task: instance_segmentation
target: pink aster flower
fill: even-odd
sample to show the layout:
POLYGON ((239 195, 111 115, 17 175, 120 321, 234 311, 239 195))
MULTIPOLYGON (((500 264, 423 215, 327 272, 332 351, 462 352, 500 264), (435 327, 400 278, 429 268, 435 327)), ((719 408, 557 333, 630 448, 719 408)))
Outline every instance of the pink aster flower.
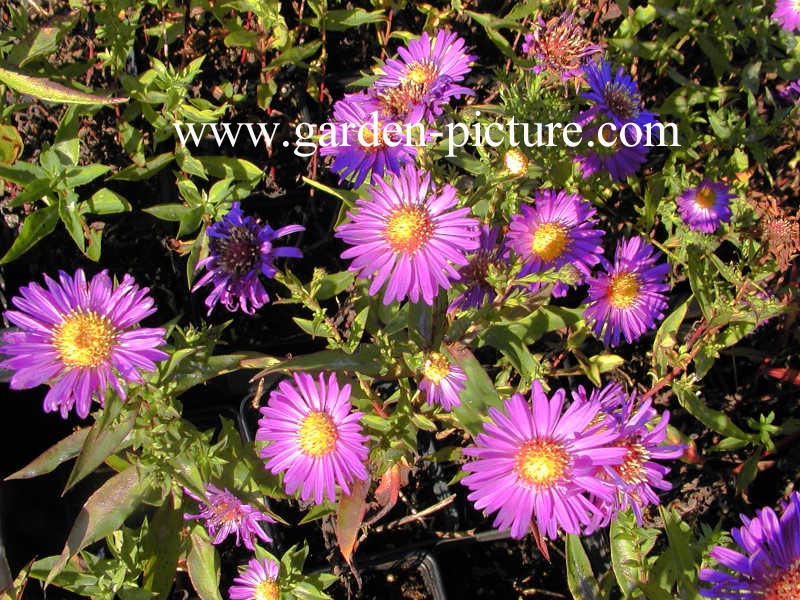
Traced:
POLYGON ((379 70, 380 76, 375 83, 375 87, 383 102, 394 107, 394 112, 404 116, 409 123, 424 120, 431 121, 443 112, 443 106, 452 98, 475 94, 471 89, 458 84, 470 70, 470 64, 476 57, 465 53, 465 41, 455 33, 439 30, 433 40, 425 31, 419 39, 410 41, 407 48, 398 48, 399 59, 388 59, 383 67, 379 70))
POLYGON ((21 330, 4 333, 0 353, 11 357, 0 363, 0 367, 15 371, 10 382, 11 389, 29 389, 45 383, 51 386, 44 400, 44 410, 49 413, 58 410, 64 419, 75 406, 78 417, 85 418, 89 413, 93 397, 103 406, 109 384, 124 401, 126 394, 123 382, 141 383, 143 379, 140 371, 154 371, 157 362, 169 356, 159 349, 165 342, 164 328, 137 328, 138 323, 156 311, 147 288, 140 288, 127 273, 116 287, 106 271, 99 272, 88 283, 84 272, 79 269, 71 276, 61 270, 57 281, 45 275, 46 289, 35 282, 21 288, 20 295, 11 300, 17 310, 5 311, 6 319, 21 330))
POLYGON ((629 344, 654 327, 657 321, 663 318, 668 304, 666 294, 670 287, 664 282, 670 267, 667 263, 656 264, 662 255, 640 236, 628 240, 619 240, 613 265, 603 258, 601 264, 605 271, 587 279, 589 285, 588 300, 584 315, 597 337, 603 340, 606 345, 617 346, 622 335, 629 344))
POLYGON ((686 190, 677 198, 677 205, 682 219, 690 228, 705 233, 712 233, 717 230, 720 224, 729 222, 731 218, 730 200, 735 197, 728 186, 722 183, 714 182, 704 179, 698 187, 686 190))
POLYGON ((309 374, 293 373, 293 382, 284 379, 271 394, 267 406, 259 410, 262 414, 256 436, 256 440, 269 442, 261 451, 261 456, 265 461, 265 467, 275 473, 285 473, 284 483, 287 495, 300 489, 300 498, 305 502, 312 498, 316 504, 321 504, 326 496, 331 501, 336 501, 335 486, 339 485, 345 494, 350 494, 349 484, 356 480, 363 480, 369 477, 364 463, 368 454, 368 437, 363 435, 359 420, 364 413, 352 410, 349 383, 340 388, 335 374, 331 374, 327 381, 321 373, 317 382, 309 374))
POLYGON ((621 463, 626 450, 612 445, 618 433, 607 427, 588 428, 602 408, 595 402, 575 402, 564 411, 565 391, 559 388, 549 400, 538 381, 534 381, 530 406, 520 393, 505 401, 504 412, 492 407, 488 411, 492 420, 476 438, 476 447, 464 449, 464 453, 477 459, 462 468, 470 474, 461 481, 472 491, 468 497, 477 508, 489 512, 499 511, 493 525, 499 529, 510 529, 512 537, 523 538, 530 529, 531 518, 535 518, 538 530, 546 537, 554 540, 559 529, 576 534, 593 530, 604 517, 602 510, 590 500, 589 495, 612 500, 614 491, 608 483, 597 477, 598 468, 621 463))
POLYGON ((773 19, 777 20, 783 29, 790 32, 796 31, 800 32, 800 0, 776 0, 776 5, 775 10, 771 15, 773 19))
POLYGON ((756 517, 752 519, 742 515, 742 527, 732 529, 731 535, 740 548, 735 550, 716 545, 709 555, 719 563, 717 568, 700 570, 699 579, 713 587, 701 590, 701 596, 719 600, 793 600, 800 597, 800 494, 794 491, 780 519, 770 507, 756 511, 756 517))
POLYGON ((245 570, 233 580, 234 585, 229 588, 229 594, 230 600, 279 600, 281 596, 281 590, 278 581, 280 569, 279 564, 268 558, 261 560, 254 558, 249 561, 245 570))
MULTIPOLYGON (((597 221, 594 217, 596 211, 590 203, 577 194, 569 194, 564 191, 545 190, 535 194, 535 207, 521 205, 521 214, 512 215, 507 240, 509 247, 524 261, 520 276, 560 269, 566 266, 571 267, 580 279, 589 275, 592 267, 598 263, 603 250, 601 244, 603 231, 595 228, 597 221)), ((564 295, 569 287, 564 282, 558 282, 553 295, 564 295)), ((542 286, 534 284, 534 290, 542 286)))
POLYGON ((440 289, 450 289, 452 280, 458 280, 461 276, 453 265, 462 266, 468 263, 465 253, 478 247, 479 221, 468 216, 470 208, 455 208, 458 201, 455 188, 446 184, 438 190, 432 183, 430 173, 418 170, 412 165, 408 165, 398 174, 392 174, 387 181, 376 177, 369 191, 370 199, 356 200, 357 213, 346 213, 351 222, 339 225, 336 235, 352 247, 342 253, 342 259, 354 258, 349 269, 366 278, 372 277, 369 293, 373 296, 386 284, 383 300, 384 305, 409 298, 413 303, 421 299, 431 306, 440 289))
POLYGON ((427 355, 423 367, 423 377, 419 384, 419 389, 425 392, 427 401, 431 404, 440 404, 443 409, 448 411, 461 404, 459 397, 460 392, 465 388, 464 384, 467 380, 466 375, 462 369, 443 354, 438 352, 432 352, 427 355))
POLYGON ((275 520, 268 515, 245 503, 227 489, 220 489, 212 484, 206 484, 206 498, 200 498, 189 490, 184 488, 186 494, 200 503, 200 513, 195 515, 189 514, 184 514, 184 518, 188 520, 203 520, 214 544, 220 544, 231 534, 235 534, 235 544, 239 546, 241 540, 247 549, 255 551, 255 537, 267 543, 273 542, 259 522, 275 523, 275 520))

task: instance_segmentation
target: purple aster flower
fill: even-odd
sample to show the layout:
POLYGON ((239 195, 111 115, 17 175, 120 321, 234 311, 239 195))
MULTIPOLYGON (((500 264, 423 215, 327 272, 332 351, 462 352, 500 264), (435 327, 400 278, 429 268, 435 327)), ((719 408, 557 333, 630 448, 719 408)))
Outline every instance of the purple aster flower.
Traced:
POLYGON ((780 519, 770 507, 756 511, 756 517, 751 520, 745 516, 741 516, 743 527, 732 529, 731 534, 742 552, 717 545, 709 554, 723 569, 701 569, 699 578, 713 587, 701 590, 701 596, 720 600, 793 600, 800 597, 800 494, 794 491, 780 519))
POLYGON ((634 123, 642 127, 656 122, 656 114, 643 110, 641 96, 636 83, 621 67, 612 75, 610 63, 602 59, 599 64, 588 62, 584 67, 587 81, 591 89, 583 97, 596 103, 587 112, 591 115, 602 115, 608 118, 620 130, 626 123, 634 123))
POLYGON ((280 237, 305 230, 302 225, 289 225, 274 231, 269 225, 262 225, 253 217, 244 215, 238 202, 234 202, 225 217, 208 227, 207 232, 209 239, 209 255, 197 264, 196 271, 206 268, 206 272, 192 288, 193 292, 211 282, 214 287, 205 301, 209 315, 219 301, 231 312, 241 309, 245 314, 251 314, 270 300, 260 278, 260 274, 272 279, 277 272, 274 262, 275 258, 282 257, 302 258, 302 252, 296 247, 273 247, 273 241, 280 237))
POLYGON ((342 252, 342 259, 354 258, 349 269, 358 272, 361 277, 373 277, 369 292, 373 296, 386 283, 383 304, 408 298, 415 303, 422 297, 426 304, 432 305, 439 289, 450 289, 452 280, 458 280, 460 275, 453 265, 462 266, 468 263, 465 253, 478 248, 479 222, 468 216, 470 208, 454 208, 458 201, 455 188, 447 184, 438 190, 432 183, 430 173, 416 169, 413 165, 408 165, 398 174, 391 174, 388 181, 376 177, 368 192, 370 199, 356 200, 357 213, 347 213, 350 222, 339 226, 335 235, 353 247, 342 252))
POLYGON ((789 83, 779 90, 779 97, 784 101, 790 104, 800 104, 800 80, 796 80, 789 83))
POLYGON ((261 560, 254 558, 249 561, 245 570, 233 580, 234 585, 229 588, 229 594, 230 600, 279 600, 281 596, 281 590, 278 582, 279 572, 279 564, 268 558, 261 560))
POLYGON ((464 389, 467 378, 463 370, 442 353, 436 352, 430 352, 425 359, 422 372, 424 376, 419 383, 419 389, 425 392, 428 403, 441 405, 443 409, 448 411, 461 404, 459 397, 460 392, 464 389))
POLYGON ((665 294, 670 288, 664 281, 669 271, 668 263, 656 264, 662 255, 640 236, 627 241, 619 240, 613 265, 603 258, 601 264, 605 272, 589 278, 588 302, 584 315, 598 337, 611 346, 618 346, 622 333, 628 343, 632 343, 647 331, 655 327, 656 321, 664 317, 663 312, 668 304, 665 294))
POLYGON ((677 205, 682 219, 691 229, 707 233, 714 233, 721 223, 726 223, 730 221, 731 217, 730 200, 735 197, 728 186, 722 183, 712 182, 705 178, 698 187, 686 190, 678 196, 677 205))
POLYGON ((335 484, 339 485, 345 494, 350 494, 349 484, 356 479, 363 480, 369 477, 364 463, 368 454, 368 437, 363 435, 359 421, 363 413, 352 410, 349 383, 340 388, 335 374, 331 374, 326 382, 321 372, 317 383, 311 375, 293 372, 293 383, 284 379, 271 394, 267 406, 260 409, 262 417, 259 421, 256 440, 270 442, 261 451, 260 455, 265 461, 265 467, 274 473, 285 472, 284 483, 287 495, 300 489, 300 498, 305 502, 312 498, 316 504, 321 504, 326 496, 331 501, 335 501, 335 484))
POLYGON ((629 176, 635 174, 646 163, 649 148, 643 144, 633 145, 628 131, 621 131, 617 132, 612 146, 606 147, 591 139, 597 137, 598 127, 593 127, 586 130, 585 139, 590 140, 592 145, 574 158, 584 179, 602 171, 607 171, 613 181, 623 181, 629 176), (623 136, 629 144, 622 143, 623 136))
MULTIPOLYGON (((649 427, 659 416, 649 399, 637 407, 634 395, 622 395, 623 403, 613 415, 619 424, 618 438, 613 445, 625 449, 626 453, 621 464, 602 467, 604 472, 617 491, 617 495, 606 514, 612 514, 632 508, 637 521, 641 525, 643 517, 642 508, 648 504, 659 505, 659 499, 656 490, 669 490, 673 486, 664 479, 671 469, 655 461, 678 458, 683 454, 684 448, 678 445, 664 445, 669 419, 669 412, 665 411, 658 422, 649 427)), ((618 400, 619 396, 613 388, 605 398, 618 400)))
POLYGON ((771 15, 773 19, 777 20, 783 29, 790 32, 796 31, 800 32, 800 0, 776 0, 776 5, 775 10, 771 15))
POLYGON ((188 520, 205 520, 205 524, 214 545, 220 544, 231 534, 235 534, 235 544, 239 546, 241 540, 247 549, 255 551, 255 537, 267 543, 273 542, 259 522, 275 523, 274 519, 268 515, 245 503, 226 489, 220 489, 212 484, 206 484, 206 498, 200 498, 184 487, 185 493, 200 503, 200 513, 195 515, 184 514, 184 518, 188 520))
POLYGON ((123 400, 127 396, 122 382, 142 383, 141 371, 154 371, 157 361, 167 358, 167 354, 157 348, 165 343, 163 328, 136 328, 138 323, 156 311, 148 288, 140 288, 127 273, 116 287, 105 270, 97 274, 87 283, 85 273, 79 269, 71 276, 60 270, 58 282, 45 275, 46 289, 34 282, 21 288, 20 295, 11 299, 17 310, 5 311, 6 319, 21 330, 5 333, 0 353, 12 357, 0 363, 0 367, 16 371, 9 382, 12 389, 28 389, 47 382, 51 387, 44 399, 44 410, 49 413, 58 410, 64 419, 75 406, 78 417, 85 418, 89 413, 93 397, 104 407, 106 391, 110 384, 123 400))
MULTIPOLYGON (((535 194, 535 207, 521 205, 522 214, 512 215, 507 241, 511 249, 524 261, 520 276, 560 269, 569 266, 579 279, 590 275, 591 267, 599 263, 602 252, 601 242, 604 231, 594 228, 598 223, 594 216, 597 212, 590 203, 577 194, 569 194, 563 191, 546 190, 535 194)), ((558 282, 552 293, 557 296, 566 294, 568 287, 564 282, 558 282)), ((544 284, 533 284, 532 291, 540 288, 544 284)))
POLYGON ((407 48, 398 48, 399 59, 388 59, 380 71, 380 76, 375 83, 375 87, 385 104, 393 106, 395 114, 404 115, 407 121, 414 122, 422 120, 432 121, 443 112, 443 105, 451 99, 466 95, 475 95, 471 89, 458 84, 470 70, 470 64, 476 57, 465 53, 465 41, 455 33, 439 30, 434 40, 425 31, 419 39, 410 41, 407 48))
POLYGON ((508 256, 507 250, 503 245, 498 243, 500 232, 499 227, 482 224, 480 229, 479 246, 475 252, 468 256, 469 263, 459 269, 460 280, 466 288, 449 304, 448 311, 473 307, 478 308, 495 300, 496 294, 495 290, 487 281, 490 264, 499 268, 507 265, 508 256))
POLYGON ((340 182, 350 178, 356 187, 360 186, 370 173, 380 176, 387 172, 398 173, 403 165, 413 161, 417 153, 416 144, 422 144, 430 138, 430 133, 421 123, 409 128, 402 120, 386 115, 386 109, 372 93, 364 92, 357 94, 349 94, 334 104, 334 134, 320 139, 320 154, 335 156, 330 170, 340 175, 340 182))
POLYGON ((602 388, 593 388, 589 394, 583 386, 578 386, 572 393, 573 399, 577 402, 595 402, 600 404, 604 413, 608 415, 613 415, 626 404, 628 398, 621 384, 614 382, 610 382, 602 388))
POLYGON ((617 438, 617 432, 606 427, 587 428, 602 408, 596 402, 574 403, 563 412, 565 392, 559 388, 549 400, 538 381, 534 381, 530 407, 521 393, 505 401, 504 412, 492 407, 488 410, 492 420, 476 438, 476 447, 464 449, 464 453, 477 459, 462 468, 470 474, 461 481, 472 491, 468 497, 477 508, 490 512, 499 511, 493 525, 499 529, 510 529, 513 537, 520 538, 526 535, 533 517, 541 534, 551 539, 556 538, 558 528, 576 534, 594 529, 598 521, 603 520, 602 508, 592 503, 587 494, 609 499, 613 498, 614 489, 596 476, 599 467, 621 463, 626 450, 609 445, 617 438))
POLYGON ((583 66, 587 58, 602 51, 601 46, 591 43, 582 27, 583 23, 577 19, 574 12, 565 12, 558 16, 554 17, 545 22, 540 15, 532 32, 525 35, 521 50, 525 56, 536 60, 537 64, 532 70, 536 73, 550 73, 556 76, 563 82, 572 81, 578 88, 584 79, 583 66))

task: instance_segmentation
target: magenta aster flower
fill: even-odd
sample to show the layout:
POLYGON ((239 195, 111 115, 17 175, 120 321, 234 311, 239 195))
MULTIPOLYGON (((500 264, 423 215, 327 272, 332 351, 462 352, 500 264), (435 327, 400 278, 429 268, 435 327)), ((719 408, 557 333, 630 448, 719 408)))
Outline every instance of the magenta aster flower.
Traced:
POLYGON ((685 190, 678 198, 677 205, 682 219, 690 228, 705 233, 714 233, 721 223, 726 223, 730 221, 731 217, 730 200, 735 197, 728 186, 722 183, 712 182, 705 178, 698 187, 685 190))
POLYGON ((419 389, 425 392, 427 401, 431 404, 440 404, 443 409, 448 411, 461 404, 459 397, 460 392, 464 389, 467 378, 463 370, 442 353, 432 352, 426 356, 423 368, 423 377, 419 383, 419 389))
POLYGON ((603 258, 601 264, 605 272, 589 278, 588 302, 584 315, 587 321, 593 328, 595 335, 608 345, 617 346, 622 334, 630 344, 647 331, 655 327, 656 321, 662 319, 668 304, 665 292, 669 291, 669 286, 664 281, 669 271, 668 263, 656 264, 662 255, 642 238, 636 237, 627 241, 619 240, 613 265, 603 258))
POLYGON ((776 5, 775 10, 771 15, 773 19, 777 20, 783 29, 790 32, 796 31, 800 32, 800 0, 776 0, 776 5))
POLYGON ((741 516, 743 527, 732 529, 731 534, 741 551, 718 546, 711 550, 710 556, 719 563, 718 569, 702 569, 699 574, 700 580, 711 585, 709 589, 700 590, 703 596, 719 600, 793 600, 800 597, 800 494, 794 491, 780 519, 770 507, 756 511, 756 517, 751 520, 745 516, 741 516))
POLYGON ((488 410, 492 420, 476 438, 476 447, 464 449, 464 453, 477 459, 462 468, 470 474, 461 481, 472 491, 468 497, 477 508, 490 512, 499 511, 493 525, 499 529, 511 529, 512 537, 523 538, 530 528, 531 519, 535 518, 538 530, 546 537, 555 539, 558 528, 574 534, 592 530, 604 518, 601 508, 592 503, 587 494, 609 499, 613 498, 613 488, 596 476, 599 467, 621 463, 625 449, 611 446, 618 433, 606 427, 588 428, 602 408, 595 402, 574 403, 563 412, 565 392, 559 388, 549 400, 538 381, 534 381, 530 407, 521 393, 505 401, 504 412, 492 407, 488 410))
POLYGON ((313 497, 315 504, 321 504, 326 496, 331 501, 335 501, 335 484, 339 485, 346 495, 350 493, 349 485, 354 479, 365 480, 368 476, 364 463, 368 454, 368 437, 362 434, 359 420, 364 413, 352 410, 349 383, 340 388, 335 374, 331 374, 326 382, 322 373, 317 382, 306 373, 293 373, 293 383, 284 379, 271 394, 267 406, 260 409, 261 415, 256 440, 270 442, 261 451, 261 456, 265 461, 265 467, 274 473, 285 472, 284 483, 287 495, 300 489, 300 497, 304 502, 313 497))
POLYGON ((460 281, 465 287, 464 291, 457 295, 448 308, 449 312, 457 309, 478 308, 495 300, 496 294, 494 289, 488 282, 489 267, 493 265, 499 268, 507 265, 508 257, 505 245, 499 243, 500 227, 482 224, 480 229, 479 246, 475 252, 467 256, 469 262, 458 270, 460 281))
POLYGON ((116 287, 106 271, 99 272, 88 284, 84 273, 80 268, 71 276, 60 270, 58 282, 45 275, 46 289, 34 282, 21 288, 20 295, 11 299, 17 310, 5 311, 6 319, 21 330, 5 333, 0 353, 12 357, 0 363, 0 367, 15 371, 10 383, 11 389, 28 389, 47 382, 51 387, 44 399, 44 410, 49 413, 58 410, 64 419, 75 406, 78 417, 85 418, 89 413, 93 397, 104 407, 106 391, 110 384, 123 400, 127 396, 122 382, 142 383, 141 371, 154 371, 157 361, 167 358, 167 354, 157 348, 165 343, 163 328, 135 328, 137 324, 156 310, 148 288, 140 288, 127 273, 116 287))
POLYGON ((223 219, 212 224, 207 230, 209 241, 209 255, 197 263, 196 272, 203 268, 207 271, 191 290, 195 291, 209 283, 215 286, 205 301, 209 315, 219 301, 231 312, 241 309, 245 314, 251 314, 270 300, 260 278, 261 274, 271 279, 278 272, 273 261, 279 257, 302 258, 302 252, 294 247, 273 247, 273 241, 280 237, 303 231, 304 227, 300 225, 289 225, 274 231, 269 225, 260 225, 255 218, 244 215, 238 202, 234 202, 230 210, 223 219))
POLYGON ((462 266, 468 263, 465 253, 478 247, 479 221, 468 216, 470 208, 454 209, 457 203, 456 190, 450 184, 438 189, 433 186, 430 173, 418 170, 412 165, 408 165, 398 174, 392 174, 388 181, 376 178, 368 192, 371 200, 361 199, 356 201, 357 213, 346 213, 351 222, 339 226, 335 235, 353 247, 342 252, 342 259, 354 258, 349 268, 365 278, 373 277, 369 292, 373 296, 386 283, 383 304, 408 298, 415 303, 422 297, 426 304, 432 305, 439 289, 450 289, 452 280, 458 280, 460 275, 453 265, 462 266))
POLYGON ((267 543, 273 542, 259 522, 275 523, 274 519, 268 515, 245 503, 226 489, 220 489, 212 484, 206 484, 206 498, 200 498, 184 487, 185 493, 200 503, 200 513, 195 515, 184 514, 184 518, 188 520, 205 520, 205 525, 214 544, 220 544, 231 534, 235 534, 235 544, 239 546, 241 540, 247 549, 255 551, 255 537, 267 543))
POLYGON ((669 413, 665 411, 658 422, 653 424, 658 416, 649 399, 636 408, 635 394, 631 396, 623 395, 623 403, 614 415, 619 421, 618 439, 614 442, 615 446, 623 448, 626 452, 621 464, 602 467, 605 473, 616 489, 617 495, 607 513, 612 515, 631 507, 640 526, 643 518, 642 509, 649 504, 656 505, 660 502, 656 490, 671 490, 671 484, 664 479, 671 469, 655 461, 679 458, 683 453, 684 447, 676 445, 664 445, 669 419, 669 413))
MULTIPOLYGON (((599 262, 603 251, 601 245, 603 231, 595 228, 597 221, 594 217, 596 211, 590 203, 577 194, 569 194, 563 191, 546 190, 535 194, 535 207, 521 205, 522 214, 512 214, 507 242, 511 249, 524 261, 520 276, 560 269, 568 265, 582 278, 590 275, 591 267, 599 262)), ((553 292, 556 296, 565 294, 568 286, 560 281, 553 292)), ((533 284, 533 290, 542 286, 533 284)))
POLYGON ((470 64, 476 57, 465 53, 465 41, 455 33, 439 30, 433 40, 425 31, 419 39, 410 41, 407 48, 398 48, 399 59, 388 59, 379 71, 380 76, 374 84, 379 96, 384 97, 384 103, 395 107, 396 114, 404 115, 407 121, 412 122, 423 120, 431 121, 443 112, 443 106, 452 98, 475 94, 471 89, 458 84, 470 70, 470 64))
POLYGON ((340 174, 340 182, 350 178, 356 187, 360 186, 370 173, 380 176, 386 172, 399 173, 402 165, 413 161, 417 153, 416 143, 424 143, 429 137, 429 131, 424 129, 422 139, 417 140, 407 139, 407 133, 414 134, 413 130, 406 129, 403 121, 386 115, 384 108, 374 96, 366 91, 358 94, 350 94, 335 103, 333 115, 336 134, 329 138, 320 138, 320 154, 324 156, 331 155, 335 157, 331 167, 332 172, 340 174))
POLYGON ((278 582, 279 572, 279 564, 268 558, 261 560, 254 558, 249 561, 245 570, 233 580, 234 585, 229 588, 229 594, 230 600, 279 600, 281 596, 281 590, 278 582))

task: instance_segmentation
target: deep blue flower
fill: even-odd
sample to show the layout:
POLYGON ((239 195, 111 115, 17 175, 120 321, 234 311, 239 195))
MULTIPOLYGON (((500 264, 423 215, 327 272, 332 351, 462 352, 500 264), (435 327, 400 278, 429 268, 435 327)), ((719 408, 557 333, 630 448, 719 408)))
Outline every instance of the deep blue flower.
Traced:
POLYGON ((293 233, 305 231, 302 225, 289 225, 276 230, 267 225, 262 225, 253 217, 244 215, 237 201, 223 219, 212 224, 206 231, 209 238, 209 256, 197 263, 196 271, 206 268, 206 274, 193 286, 193 291, 211 282, 214 288, 205 300, 209 315, 219 301, 231 312, 241 309, 245 314, 251 314, 270 300, 260 278, 260 274, 272 279, 277 272, 274 261, 278 257, 302 258, 302 252, 296 247, 274 247, 272 242, 276 239, 293 233))

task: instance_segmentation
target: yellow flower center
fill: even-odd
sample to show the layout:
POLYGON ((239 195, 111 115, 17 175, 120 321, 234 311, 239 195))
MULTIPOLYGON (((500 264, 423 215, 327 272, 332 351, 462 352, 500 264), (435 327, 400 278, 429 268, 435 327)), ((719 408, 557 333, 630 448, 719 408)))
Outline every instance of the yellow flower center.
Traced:
POLYGON ((777 574, 777 578, 765 589, 764 593, 763 600, 797 600, 800 596, 800 560, 798 560, 786 570, 777 574))
POLYGON ((256 585, 253 592, 253 600, 278 600, 280 596, 280 589, 275 580, 263 580, 256 585))
POLYGON ((449 360, 442 353, 434 352, 429 355, 425 361, 423 369, 423 375, 435 385, 439 384, 444 379, 451 373, 449 360))
POLYGON ((389 218, 385 231, 386 238, 390 246, 394 251, 409 254, 414 254, 427 243, 433 233, 433 224, 425 209, 417 207, 404 207, 394 211, 389 218))
POLYGON ((547 262, 552 261, 562 255, 569 241, 567 230, 563 225, 556 223, 544 223, 539 226, 534 234, 531 244, 531 251, 541 259, 547 262))
POLYGON ((425 63, 413 62, 409 67, 404 79, 406 81, 415 84, 430 84, 435 79, 437 70, 434 64, 430 63, 425 63))
POLYGON ((608 301, 612 307, 619 309, 624 309, 629 307, 638 297, 640 289, 640 284, 637 274, 626 272, 612 276, 608 293, 608 301))
POLYGON ((706 186, 704 186, 695 193, 695 204, 702 209, 708 209, 713 207, 716 201, 716 196, 713 190, 706 186))
POLYGON ((108 360, 117 334, 117 330, 107 317, 99 315, 93 311, 72 313, 60 324, 55 329, 52 340, 60 359, 69 368, 90 368, 98 366, 108 360))
POLYGON ((646 473, 644 468, 644 464, 650 457, 649 452, 640 444, 628 441, 619 445, 627 450, 622 463, 614 468, 626 484, 636 484, 646 482, 646 473))
POLYGON ((522 151, 517 148, 511 148, 505 153, 504 160, 505 167, 512 175, 517 176, 523 175, 527 170, 529 161, 522 151))
POLYGON ((314 411, 309 414, 303 421, 297 435, 297 440, 300 447, 303 452, 308 455, 314 457, 324 456, 334 451, 338 437, 338 432, 335 424, 330 415, 324 412, 314 411))
POLYGON ((530 486, 549 487, 563 479, 569 463, 569 456, 561 443, 547 439, 536 439, 524 443, 518 450, 515 465, 515 471, 522 481, 530 486))

